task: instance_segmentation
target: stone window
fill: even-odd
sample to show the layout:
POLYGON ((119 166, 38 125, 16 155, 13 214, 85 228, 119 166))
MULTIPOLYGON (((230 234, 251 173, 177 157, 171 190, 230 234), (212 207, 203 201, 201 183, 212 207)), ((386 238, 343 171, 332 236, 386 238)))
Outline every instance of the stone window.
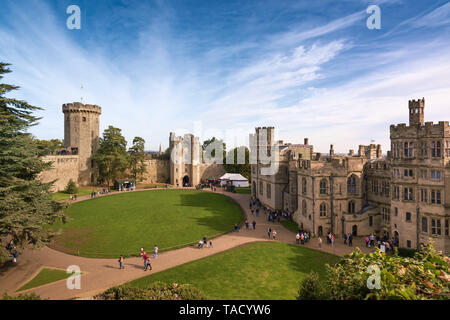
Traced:
POLYGON ((320 181, 320 194, 327 194, 327 181, 324 179, 320 181))
POLYGON ((432 141, 431 144, 431 155, 432 157, 436 157, 440 158, 441 156, 441 141, 432 141))
POLYGON ((411 248, 411 240, 407 240, 407 248, 411 248))
POLYGON ((421 202, 427 203, 428 201, 428 190, 426 189, 421 189, 421 199, 420 197, 421 202))
POLYGON ((355 212, 355 202, 353 201, 349 201, 348 206, 348 213, 350 213, 354 214, 355 212))
POLYGON ((404 157, 407 158, 412 158, 413 156, 413 149, 414 143, 412 142, 404 142, 404 157))
POLYGON ((399 200, 400 194, 400 187, 398 186, 394 186, 393 193, 393 200, 399 200))
POLYGON ((372 226, 373 224, 373 216, 369 216, 369 226, 372 226))
POLYGON ((271 186, 268 182, 266 185, 267 190, 266 191, 267 198, 270 199, 271 197, 271 186))
POLYGON ((321 203, 320 206, 320 216, 322 217, 326 217, 327 215, 327 205, 325 203, 321 203))
POLYGON ((82 117, 82 121, 85 122, 86 122, 86 117, 82 117))
POLYGON ((428 219, 426 217, 422 217, 422 232, 427 233, 428 233, 428 219))
POLYGON ((395 206, 394 211, 395 216, 398 216, 398 207, 396 207, 395 206))
POLYGON ((350 194, 356 194, 356 176, 352 175, 347 180, 347 193, 350 194))
POLYGON ((431 190, 431 203, 434 204, 441 204, 441 191, 439 190, 431 190))
POLYGON ((432 180, 438 180, 438 182, 441 178, 441 173, 440 171, 432 170, 431 169, 430 176, 432 180))
POLYGON ((404 195, 403 200, 408 201, 410 201, 414 200, 413 192, 413 188, 409 187, 405 187, 404 190, 404 195))
POLYGON ((439 219, 431 219, 431 234, 434 235, 441 235, 441 220, 439 219))
POLYGON ((445 156, 448 157, 450 157, 450 140, 446 140, 445 152, 445 156))
POLYGON ((449 219, 445 219, 445 236, 449 236, 449 219))
POLYGON ((307 183, 306 178, 302 178, 302 194, 305 195, 307 194, 307 183))
POLYGON ((406 212, 405 218, 406 216, 405 220, 407 221, 411 221, 411 213, 410 212, 406 212))
POLYGON ((260 195, 263 195, 263 183, 261 180, 259 183, 259 191, 260 195))
POLYGON ((420 170, 420 175, 422 179, 427 179, 428 175, 427 176, 427 171, 425 168, 424 170, 420 170))

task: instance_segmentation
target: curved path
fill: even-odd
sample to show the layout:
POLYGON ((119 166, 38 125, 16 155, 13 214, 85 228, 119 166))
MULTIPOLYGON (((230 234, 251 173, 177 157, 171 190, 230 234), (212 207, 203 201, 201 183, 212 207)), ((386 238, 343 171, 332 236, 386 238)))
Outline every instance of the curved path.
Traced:
MULTIPOLYGON (((249 243, 257 241, 274 241, 267 238, 267 229, 269 225, 277 231, 277 240, 289 243, 295 243, 295 234, 285 228, 279 223, 267 222, 267 216, 260 212, 259 217, 250 216, 249 204, 250 195, 224 192, 218 191, 230 197, 240 205, 249 222, 256 221, 256 230, 241 228, 241 232, 232 232, 214 239, 212 248, 206 248, 198 249, 192 246, 165 252, 159 254, 157 259, 151 259, 153 271, 143 271, 143 260, 139 257, 125 259, 125 269, 119 269, 117 259, 103 259, 79 257, 63 253, 47 247, 37 250, 25 250, 18 259, 18 263, 0 270, 0 295, 7 291, 11 295, 19 288, 33 278, 44 267, 61 269, 66 270, 69 265, 78 265, 82 271, 81 282, 81 289, 68 290, 66 286, 66 280, 57 281, 40 287, 20 292, 25 293, 34 292, 43 298, 56 299, 89 298, 111 287, 157 272, 161 271, 249 243)), ((354 247, 345 246, 340 239, 334 246, 327 245, 324 237, 324 243, 321 250, 338 255, 349 253, 356 247, 360 247, 364 253, 368 251, 361 238, 354 239, 354 247)), ((305 246, 318 250, 317 239, 313 239, 305 246)), ((90 196, 80 197, 78 201, 87 200, 90 196)))

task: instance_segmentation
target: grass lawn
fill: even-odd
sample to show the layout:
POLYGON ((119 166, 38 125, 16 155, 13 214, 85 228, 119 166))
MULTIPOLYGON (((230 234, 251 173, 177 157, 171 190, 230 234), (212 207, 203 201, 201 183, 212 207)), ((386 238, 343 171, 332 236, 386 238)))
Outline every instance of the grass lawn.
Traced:
MULTIPOLYGON (((321 279, 325 278, 325 263, 333 264, 339 260, 337 256, 295 245, 278 242, 258 242, 233 249, 205 258, 187 263, 183 265, 132 281, 130 285, 144 287, 153 282, 160 281, 168 283, 190 284, 200 290, 210 299, 252 300, 275 299, 296 299, 300 280, 312 270, 318 272, 321 279)), ((212 249, 200 249, 204 250, 214 250, 212 249)))
POLYGON ((72 275, 65 272, 65 270, 53 269, 43 268, 35 277, 23 286, 16 291, 17 292, 37 287, 50 283, 67 278, 72 275))
POLYGON ((293 221, 287 220, 282 219, 281 222, 282 225, 287 229, 293 232, 298 233, 299 227, 297 223, 293 221))
MULTIPOLYGON (((78 197, 86 195, 90 195, 92 191, 97 190, 97 188, 95 187, 78 187, 78 191, 77 195, 78 197)), ((68 198, 71 196, 63 191, 61 191, 59 192, 53 193, 52 196, 53 200, 57 201, 70 199, 68 198)))
POLYGON ((236 190, 236 193, 241 194, 251 194, 251 187, 238 187, 234 190, 236 190))
POLYGON ((67 209, 67 214, 72 220, 65 224, 59 223, 49 227, 56 230, 61 229, 62 234, 54 239, 51 246, 56 249, 73 254, 89 257, 117 258, 122 254, 126 256, 139 255, 141 247, 150 252, 156 243, 161 251, 196 243, 205 235, 209 238, 232 230, 235 223, 239 223, 242 219, 242 213, 239 206, 226 196, 218 194, 193 190, 154 190, 150 191, 127 192, 74 203, 67 209))

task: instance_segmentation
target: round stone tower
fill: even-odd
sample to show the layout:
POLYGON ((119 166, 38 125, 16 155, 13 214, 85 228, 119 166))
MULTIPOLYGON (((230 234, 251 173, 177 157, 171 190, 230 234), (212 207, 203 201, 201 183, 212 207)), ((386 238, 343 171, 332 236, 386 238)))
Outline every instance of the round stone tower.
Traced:
POLYGON ((101 107, 96 105, 84 104, 77 102, 71 103, 63 104, 62 109, 64 116, 64 144, 66 149, 70 151, 72 155, 78 155, 79 159, 79 175, 78 184, 83 185, 91 184, 96 182, 94 166, 92 156, 98 148, 99 144, 99 117, 101 113, 101 107))

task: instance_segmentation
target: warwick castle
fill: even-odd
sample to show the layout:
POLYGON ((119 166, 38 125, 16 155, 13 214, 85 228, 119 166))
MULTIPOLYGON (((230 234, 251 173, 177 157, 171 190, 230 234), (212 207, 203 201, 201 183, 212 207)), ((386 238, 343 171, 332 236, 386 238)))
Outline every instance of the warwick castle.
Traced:
MULTIPOLYGON (((251 141, 263 141, 269 150, 276 150, 277 174, 265 176, 263 168, 268 166, 259 159, 259 144, 250 146, 252 153, 256 153, 256 161, 251 166, 251 183, 252 195, 260 199, 263 205, 275 210, 290 211, 301 229, 311 232, 313 236, 325 236, 329 231, 339 237, 351 232, 354 236, 366 236, 372 233, 381 237, 395 238, 400 247, 416 249, 421 243, 427 243, 432 239, 438 249, 448 255, 450 251, 449 223, 450 217, 450 128, 448 120, 436 123, 424 122, 425 99, 409 100, 409 126, 404 123, 390 126, 391 150, 382 155, 381 145, 360 145, 356 151, 350 149, 347 155, 336 154, 332 144, 328 154, 315 152, 307 137, 302 144, 292 144, 274 140, 274 127, 257 127, 255 133, 250 135, 251 141)), ((96 180, 95 165, 91 158, 98 147, 99 137, 99 118, 101 111, 100 106, 78 103, 63 104, 64 122, 64 146, 67 154, 46 156, 43 160, 53 162, 53 169, 43 173, 41 177, 43 181, 56 180, 55 191, 63 189, 71 179, 82 185, 94 184, 96 180)), ((187 135, 191 144, 191 164, 184 163, 182 152, 176 153, 177 161, 156 159, 146 160, 147 171, 144 175, 144 183, 162 182, 178 186, 186 184, 193 186, 211 177, 219 177, 225 172, 222 164, 205 164, 199 156, 201 148, 198 136, 187 135)), ((171 151, 179 146, 183 139, 170 132, 169 147, 171 151)))

